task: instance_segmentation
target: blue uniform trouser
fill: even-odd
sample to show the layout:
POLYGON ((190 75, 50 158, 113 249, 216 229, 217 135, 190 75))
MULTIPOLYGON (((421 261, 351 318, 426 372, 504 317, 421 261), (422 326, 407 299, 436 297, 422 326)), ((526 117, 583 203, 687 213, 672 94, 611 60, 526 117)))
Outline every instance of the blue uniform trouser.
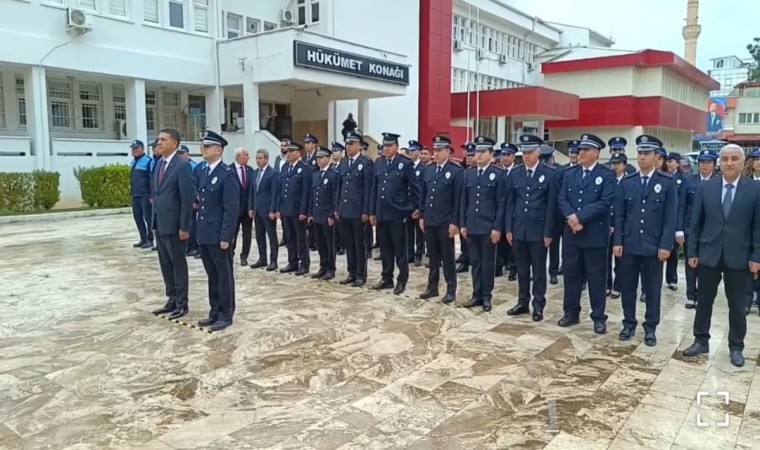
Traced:
POLYGON ((564 271, 563 279, 565 287, 563 303, 564 314, 579 318, 581 310, 581 296, 583 284, 587 282, 591 313, 590 317, 594 321, 606 321, 607 317, 605 313, 606 303, 606 273, 607 247, 583 247, 568 244, 565 240, 564 245, 563 263, 564 271))
POLYGON ((235 290, 234 273, 232 259, 234 252, 231 247, 223 251, 218 245, 200 245, 201 259, 208 277, 209 300, 210 308, 209 318, 231 323, 233 318, 236 305, 235 296, 235 290))
POLYGON ((151 225, 152 206, 149 200, 149 197, 132 197, 132 212, 140 238, 141 242, 153 242, 153 237, 150 229, 151 225))
POLYGON ((491 240, 490 234, 482 235, 471 235, 467 234, 469 258, 472 266, 473 299, 477 299, 483 302, 491 302, 495 282, 496 260, 496 246, 491 240))
POLYGON ((663 264, 656 255, 652 256, 646 256, 627 254, 623 251, 621 273, 626 274, 621 278, 622 290, 621 295, 624 315, 623 324, 626 328, 635 328, 637 324, 636 313, 639 276, 643 281, 642 290, 646 298, 646 306, 645 319, 643 324, 644 330, 654 332, 660 321, 661 297, 661 292, 663 280, 663 264))

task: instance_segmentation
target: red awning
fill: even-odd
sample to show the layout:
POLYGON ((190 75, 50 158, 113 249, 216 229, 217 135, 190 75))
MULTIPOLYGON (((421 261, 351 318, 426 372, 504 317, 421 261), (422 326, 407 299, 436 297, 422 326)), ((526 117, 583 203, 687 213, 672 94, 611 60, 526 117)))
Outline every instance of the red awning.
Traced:
MULTIPOLYGON (((527 121, 538 120, 565 120, 578 118, 579 108, 579 96, 541 87, 522 87, 517 88, 483 91, 469 93, 469 117, 511 117, 517 120, 527 121)), ((464 119, 468 117, 468 92, 451 94, 451 118, 456 119, 464 119)))

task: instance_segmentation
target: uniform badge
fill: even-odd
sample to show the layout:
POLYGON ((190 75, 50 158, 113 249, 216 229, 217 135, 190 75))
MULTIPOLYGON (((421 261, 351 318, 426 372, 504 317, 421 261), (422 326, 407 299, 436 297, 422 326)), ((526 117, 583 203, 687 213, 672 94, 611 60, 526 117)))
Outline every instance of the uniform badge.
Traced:
POLYGON ((415 173, 415 176, 419 177, 420 173, 420 172, 418 169, 415 173))
POLYGON ((451 173, 450 172, 446 172, 445 174, 445 178, 448 179, 450 179, 451 175, 451 173))
POLYGON ((218 179, 216 176, 213 179, 212 177, 211 184, 214 185, 217 183, 218 179))
POLYGON ((496 175, 495 173, 491 173, 489 177, 489 180, 493 181, 494 179, 495 181, 496 175))
POLYGON ((403 170, 404 165, 403 163, 399 163, 398 168, 399 170, 403 170))
POLYGON ((297 169, 297 174, 300 174, 302 171, 302 169, 300 168, 297 169))
POLYGON ((324 185, 326 186, 328 184, 328 180, 326 177, 323 182, 324 185))
POLYGON ((543 182, 545 179, 544 175, 541 175, 538 180, 540 182, 538 183, 543 183, 543 182))
POLYGON ((358 168, 359 172, 360 171, 363 169, 363 165, 361 164, 359 164, 357 168, 358 168))
POLYGON ((661 192, 662 188, 662 187, 659 183, 654 186, 654 192, 658 194, 661 192))
POLYGON ((595 179, 595 184, 597 185, 601 185, 603 180, 601 176, 600 176, 595 179))
POLYGON ((676 182, 676 184, 680 185, 682 182, 682 180, 681 179, 677 179, 676 182))

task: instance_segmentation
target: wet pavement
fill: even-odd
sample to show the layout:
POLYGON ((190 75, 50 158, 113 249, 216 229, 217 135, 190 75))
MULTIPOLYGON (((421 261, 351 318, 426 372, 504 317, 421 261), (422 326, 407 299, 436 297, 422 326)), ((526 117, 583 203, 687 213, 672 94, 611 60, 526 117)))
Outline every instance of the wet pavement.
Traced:
MULTIPOLYGON (((710 356, 686 362, 677 349, 690 345, 693 311, 683 308, 683 280, 677 293, 665 289, 657 347, 645 347, 641 329, 630 343, 617 340, 621 315, 619 300, 608 301, 609 334, 596 336, 587 317, 570 330, 560 328, 562 285, 550 287, 545 322, 535 324, 528 315, 509 319, 504 312, 515 303, 517 283, 498 278, 493 312, 486 313, 415 299, 426 283, 426 268, 414 266, 406 297, 237 266, 237 310, 233 328, 212 334, 150 315, 151 310, 163 305, 163 288, 155 253, 130 247, 136 241, 132 218, 126 215, 0 225, 0 448, 22 449, 191 448, 218 449, 564 449, 691 449, 756 448, 760 439, 760 383, 754 383, 760 345, 760 318, 755 310, 749 319, 745 367, 738 369, 728 363, 727 312, 723 296, 715 303, 710 356)), ((189 325, 207 314, 206 280, 200 260, 190 259, 191 292, 189 325)), ((460 277, 459 303, 469 296, 469 276, 460 277)), ((370 284, 379 278, 379 262, 371 261, 370 284)), ((345 276, 345 257, 339 257, 338 280, 345 276)))

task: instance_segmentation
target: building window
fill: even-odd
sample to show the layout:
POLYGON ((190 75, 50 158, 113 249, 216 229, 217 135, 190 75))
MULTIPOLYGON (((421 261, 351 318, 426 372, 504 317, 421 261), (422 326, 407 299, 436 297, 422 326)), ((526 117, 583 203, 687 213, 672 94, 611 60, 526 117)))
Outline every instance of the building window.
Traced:
POLYGON ((278 26, 274 23, 268 22, 264 22, 264 30, 265 32, 275 30, 277 27, 278 26))
POLYGON ((127 7, 126 0, 108 0, 108 13, 113 16, 122 17, 127 17, 127 7))
POLYGON ((169 27, 184 29, 185 17, 185 4, 184 0, 169 0, 169 27))
POLYGON ((156 90, 146 90, 145 100, 146 108, 146 127, 148 131, 156 131, 156 90))
POLYGON ((228 13, 227 12, 226 19, 227 38, 230 39, 236 38, 242 36, 242 17, 234 14, 228 13))
POLYGON ((100 129, 101 91, 101 87, 99 85, 91 84, 79 84, 79 98, 81 114, 81 125, 82 129, 91 130, 95 130, 100 129))
POLYGON ((208 31, 208 22, 209 0, 193 0, 193 7, 194 29, 196 32, 207 33, 208 31))
POLYGON ((97 0, 79 0, 78 3, 79 8, 92 11, 97 11, 97 0))
POLYGON ((126 120, 126 107, 125 88, 122 86, 113 85, 112 88, 112 97, 114 112, 114 119, 118 121, 119 120, 126 120))
POLYGON ((250 17, 246 19, 246 26, 247 34, 256 34, 260 32, 261 28, 261 21, 256 19, 250 18, 250 17))
POLYGON ((23 77, 19 76, 16 76, 15 81, 16 99, 17 107, 17 111, 18 127, 27 127, 27 115, 25 98, 24 81, 23 77))
POLYGON ((159 0, 143 0, 143 18, 145 22, 155 23, 159 23, 159 0))
POLYGON ((760 113, 739 113, 739 124, 754 125, 760 124, 760 113))
POLYGON ((0 128, 6 128, 6 120, 4 102, 5 98, 4 93, 3 79, 3 75, 4 74, 0 73, 0 128))
POLYGON ((179 130, 180 128, 180 96, 179 92, 169 91, 164 91, 162 94, 162 119, 161 128, 171 128, 179 130))
POLYGON ((52 128, 66 129, 71 127, 71 88, 69 83, 60 81, 49 81, 48 86, 48 93, 50 108, 50 120, 52 128))
POLYGON ((297 21, 298 25, 307 25, 319 23, 319 0, 297 0, 297 21))

